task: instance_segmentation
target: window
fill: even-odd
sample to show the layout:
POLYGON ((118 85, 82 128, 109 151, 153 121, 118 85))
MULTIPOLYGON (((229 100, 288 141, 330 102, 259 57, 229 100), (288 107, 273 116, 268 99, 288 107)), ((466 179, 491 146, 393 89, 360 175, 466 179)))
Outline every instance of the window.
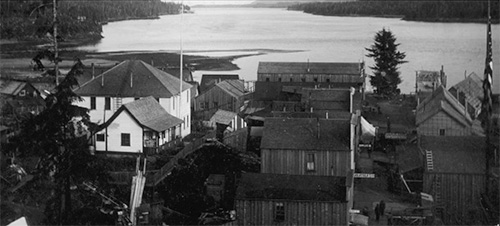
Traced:
POLYGON ((328 84, 330 82, 330 78, 327 78, 326 81, 328 84))
POLYGON ((130 146, 130 134, 128 133, 121 133, 121 146, 130 146))
POLYGON ((26 95, 26 90, 22 90, 19 92, 19 96, 23 96, 22 97, 26 95))
POLYGON ((282 80, 281 76, 280 78, 279 76, 278 81, 281 82, 282 80))
POLYGON ((285 220, 285 216, 284 203, 280 202, 279 202, 275 204, 275 221, 283 221, 285 220))
POLYGON ((111 98, 109 97, 105 97, 105 110, 111 110, 111 98))
POLYGON ((314 82, 318 82, 318 78, 316 76, 314 79, 314 82))
POLYGON ((96 141, 103 142, 105 141, 105 135, 103 134, 96 134, 96 141))
POLYGON ((139 100, 141 98, 137 97, 134 97, 134 100, 139 100))
POLYGON ((307 154, 307 158, 306 169, 308 171, 315 171, 315 154, 311 153, 309 154, 307 154))
POLYGON ((439 132, 440 137, 441 136, 445 136, 445 129, 440 129, 439 132))
POLYGON ((213 104, 214 108, 218 108, 218 102, 215 102, 214 100, 213 104))
POLYGON ((306 81, 305 77, 302 77, 301 80, 302 82, 306 82, 306 81))
POLYGON ((293 78, 290 78, 290 82, 293 82, 293 78))
POLYGON ((269 82, 270 80, 270 78, 266 78, 266 82, 269 82))
POLYGON ((91 110, 96 109, 96 97, 91 97, 90 100, 90 108, 91 110))

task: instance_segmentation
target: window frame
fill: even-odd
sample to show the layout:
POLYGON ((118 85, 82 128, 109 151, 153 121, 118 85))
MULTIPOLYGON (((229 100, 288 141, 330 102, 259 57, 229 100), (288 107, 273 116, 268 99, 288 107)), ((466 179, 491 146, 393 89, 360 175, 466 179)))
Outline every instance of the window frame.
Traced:
POLYGON ((132 146, 131 145, 131 140, 130 133, 121 133, 121 146, 128 147, 132 146))
POLYGON ((315 172, 316 170, 316 154, 314 153, 306 153, 306 172, 315 172))
POLYGON ((446 136, 446 130, 444 129, 439 129, 439 136, 446 136))
POLYGON ((90 97, 90 110, 95 110, 96 108, 96 97, 90 97))
POLYGON ((105 97, 104 110, 111 110, 111 98, 109 97, 105 97))
POLYGON ((105 134, 101 134, 103 133, 99 134, 96 134, 96 141, 99 142, 105 142, 105 134), (103 139, 98 139, 101 138, 103 139))
POLYGON ((281 222, 285 221, 285 207, 283 202, 276 202, 274 206, 274 221, 277 222, 281 222))

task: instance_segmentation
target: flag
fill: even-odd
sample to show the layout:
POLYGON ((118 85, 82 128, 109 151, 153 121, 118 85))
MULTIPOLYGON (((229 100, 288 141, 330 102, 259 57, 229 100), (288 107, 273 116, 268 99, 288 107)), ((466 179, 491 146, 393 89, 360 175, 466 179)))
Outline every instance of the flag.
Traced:
MULTIPOLYGON (((488 9, 487 36, 486 57, 484 75, 483 86, 482 84, 484 95, 482 103, 482 124, 488 128, 489 121, 491 117, 493 107, 492 106, 492 92, 491 88, 493 83, 492 79, 493 75, 493 71, 492 48, 492 43, 491 22, 490 11, 488 6, 488 9)), ((487 133, 490 131, 486 131, 487 133)))

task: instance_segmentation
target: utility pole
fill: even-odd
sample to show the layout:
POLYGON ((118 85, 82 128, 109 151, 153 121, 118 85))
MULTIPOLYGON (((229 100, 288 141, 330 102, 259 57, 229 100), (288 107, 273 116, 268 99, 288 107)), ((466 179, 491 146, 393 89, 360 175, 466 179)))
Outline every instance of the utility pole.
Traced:
MULTIPOLYGON (((183 81, 183 30, 183 12, 184 10, 183 1, 181 1, 181 9, 180 36, 180 75, 179 77, 180 81, 179 100, 178 108, 179 113, 178 116, 181 117, 182 111, 181 107, 182 101, 182 91, 183 85, 182 87, 183 81)), ((180 134, 179 134, 182 138, 182 127, 180 127, 179 132, 180 130, 180 134)), ((184 121, 184 127, 186 126, 185 124, 187 120, 186 119, 185 121, 183 116, 182 118, 184 121)))
POLYGON ((54 51, 54 62, 55 66, 54 66, 56 82, 56 86, 60 85, 59 84, 58 77, 59 74, 58 65, 59 58, 58 60, 58 54, 57 31, 57 24, 58 26, 57 17, 57 0, 53 0, 53 33, 54 51))

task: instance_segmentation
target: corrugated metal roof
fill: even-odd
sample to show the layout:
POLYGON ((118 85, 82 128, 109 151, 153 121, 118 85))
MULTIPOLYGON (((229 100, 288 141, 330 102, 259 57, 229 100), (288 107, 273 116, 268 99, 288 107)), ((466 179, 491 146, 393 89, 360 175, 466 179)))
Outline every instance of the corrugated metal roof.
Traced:
POLYGON ((432 151, 433 159, 433 172, 442 173, 461 173, 484 174, 485 170, 485 137, 471 136, 421 136, 420 145, 423 150, 428 150, 432 151))
POLYGON ((200 86, 200 92, 203 93, 211 87, 220 82, 227 80, 239 80, 239 75, 237 74, 203 74, 201 79, 200 86))
POLYGON ((232 96, 238 98, 244 95, 245 93, 245 91, 243 81, 239 80, 226 80, 216 84, 217 87, 219 87, 226 92, 232 96))
POLYGON ((258 71, 257 73, 261 74, 271 74, 275 73, 284 74, 321 74, 344 75, 357 75, 361 76, 362 63, 342 63, 320 62, 309 63, 307 62, 259 62, 258 71))
POLYGON ((130 113, 132 117, 136 119, 139 124, 143 126, 156 131, 161 132, 180 124, 184 121, 171 115, 151 96, 150 96, 122 105, 106 123, 108 125, 120 114, 124 111, 126 111, 130 113))
POLYGON ((300 175, 272 174, 256 173, 244 173, 241 178, 236 194, 236 199, 255 199, 260 200, 264 199, 271 200, 292 200, 315 201, 325 201, 346 202, 346 177, 324 176, 300 175))
POLYGON ((218 111, 214 113, 210 120, 212 122, 221 123, 219 124, 229 125, 229 124, 234 118, 237 114, 233 112, 227 111, 220 109, 218 111))
POLYGON ((469 115, 465 110, 464 106, 462 106, 442 85, 433 92, 431 96, 427 97, 422 103, 417 106, 416 117, 416 124, 417 126, 424 122, 428 119, 436 114, 441 111, 443 111, 462 124, 468 126, 472 125, 472 120, 469 115))
POLYGON ((10 95, 16 95, 24 88, 27 83, 25 82, 18 81, 12 80, 7 80, 1 79, 0 82, 0 93, 10 95))
POLYGON ((319 151, 328 150, 349 151, 350 129, 350 119, 328 119, 306 118, 266 118, 265 120, 263 136, 261 144, 261 149, 275 149, 298 150, 317 150, 319 151), (319 128, 319 139, 318 136, 318 126, 319 128))
POLYGON ((473 106, 478 108, 481 104, 481 100, 483 97, 482 81, 480 77, 476 74, 475 73, 471 73, 468 77, 463 80, 452 87, 450 90, 453 88, 464 93, 465 93, 467 102, 468 102, 473 106))
MULTIPOLYGON (((169 98, 175 95, 179 94, 180 86, 180 79, 156 68, 140 60, 126 60, 98 76, 75 90, 75 93, 81 96, 94 96, 143 97, 152 96, 156 98, 169 98)), ((188 82, 183 82, 183 91, 191 88, 192 86, 188 82)))

